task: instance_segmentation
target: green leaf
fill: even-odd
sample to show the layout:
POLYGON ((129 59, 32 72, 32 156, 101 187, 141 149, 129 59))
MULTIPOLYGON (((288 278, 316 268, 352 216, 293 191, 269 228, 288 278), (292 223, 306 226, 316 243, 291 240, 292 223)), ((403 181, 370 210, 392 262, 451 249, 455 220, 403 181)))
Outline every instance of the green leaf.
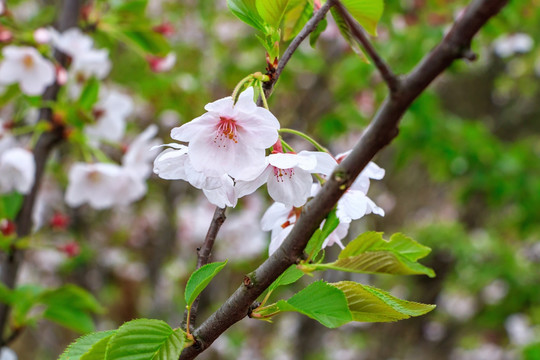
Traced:
POLYGON ((359 46, 352 36, 349 28, 345 20, 339 13, 335 8, 331 8, 331 13, 343 37, 347 42, 351 48, 360 58, 364 62, 369 64, 369 61, 363 51, 359 46))
POLYGON ((342 3, 354 19, 370 34, 377 37, 377 32, 376 28, 384 9, 384 4, 383 0, 341 0, 342 3))
POLYGON ((168 324, 160 320, 150 319, 138 319, 123 324, 109 341, 105 359, 110 360, 165 360, 178 359, 185 343, 185 333, 180 329, 173 330, 168 324))
POLYGON ((315 45, 321 33, 326 29, 327 25, 327 20, 325 19, 323 19, 318 25, 314 31, 310 34, 310 45, 313 47, 315 47, 315 45))
POLYGON ((283 40, 286 41, 290 40, 296 36, 301 30, 307 22, 312 17, 314 9, 312 0, 290 0, 287 8, 283 18, 283 40))
POLYGON ((86 84, 81 93, 79 100, 79 104, 82 109, 87 111, 91 109, 93 105, 97 102, 99 93, 100 83, 98 79, 93 76, 86 84))
POLYGON ((8 194, 3 194, 0 198, 0 218, 6 218, 10 220, 14 220, 18 213, 22 205, 24 199, 23 195, 17 192, 13 192, 8 194))
POLYGON ((259 14, 264 21, 274 29, 278 29, 280 25, 282 19, 288 6, 290 0, 255 0, 256 7, 259 14))
POLYGON ((185 300, 188 307, 191 307, 195 299, 217 274, 220 271, 225 267, 227 261, 222 262, 218 262, 207 264, 196 270, 190 277, 186 285, 185 294, 185 300))
POLYGON ((403 300, 399 299, 380 289, 364 285, 349 281, 344 281, 336 283, 329 284, 341 290, 345 294, 350 311, 354 321, 369 322, 386 322, 395 321, 417 316, 424 315, 432 310, 437 306, 403 300))
POLYGON ((31 309, 35 305, 39 303, 40 295, 44 290, 40 287, 36 285, 30 284, 20 286, 13 290, 12 296, 12 300, 13 319, 15 326, 19 326, 21 327, 29 324, 33 322, 33 319, 28 318, 28 314, 31 309))
POLYGON ((302 290, 286 301, 280 299, 276 304, 280 311, 294 311, 299 312, 319 322, 325 326, 331 328, 335 328, 352 321, 352 316, 349 310, 346 298, 343 292, 337 288, 323 281, 317 281, 302 290))
POLYGON ((306 247, 305 251, 310 257, 312 260, 316 256, 321 249, 324 242, 329 235, 336 229, 339 224, 339 220, 336 215, 336 209, 333 209, 329 214, 326 219, 324 224, 322 230, 318 229, 315 232, 312 236, 306 247))
POLYGON ((57 289, 44 292, 38 300, 39 303, 47 305, 43 313, 43 317, 75 331, 83 333, 94 331, 94 323, 89 313, 96 313, 103 310, 93 295, 83 289, 73 285, 67 285, 57 289))
POLYGON ((111 330, 107 331, 97 332, 83 336, 79 338, 71 344, 67 348, 58 360, 101 360, 105 358, 105 353, 106 347, 111 337, 115 334, 116 330, 111 330))
POLYGON ((227 0, 228 7, 234 15, 247 24, 267 34, 267 27, 265 24, 263 19, 259 16, 255 2, 255 0, 227 0))
POLYGON ((95 329, 94 323, 92 317, 87 312, 74 308, 64 308, 56 306, 46 308, 43 313, 43 317, 48 320, 80 333, 86 333, 94 331, 95 329))
POLYGON ((112 5, 112 10, 117 13, 121 13, 122 15, 126 15, 136 17, 145 17, 145 10, 147 6, 148 0, 128 0, 121 2, 112 2, 113 6, 112 5))
POLYGON ((435 274, 433 270, 417 262, 418 259, 426 256, 432 250, 401 234, 394 234, 388 242, 382 238, 382 233, 372 232, 367 232, 362 234, 348 244, 341 252, 335 262, 324 264, 317 264, 311 265, 317 269, 332 269, 342 271, 366 273, 381 273, 403 275, 424 274, 434 278, 435 274))
POLYGON ((292 284, 302 277, 305 274, 301 270, 296 267, 296 265, 292 265, 284 272, 269 286, 268 291, 272 291, 281 286, 292 284))
POLYGON ((149 30, 128 29, 117 33, 111 33, 115 36, 117 36, 119 40, 123 41, 132 46, 136 47, 145 52, 155 55, 164 56, 170 52, 170 45, 163 35, 149 30))

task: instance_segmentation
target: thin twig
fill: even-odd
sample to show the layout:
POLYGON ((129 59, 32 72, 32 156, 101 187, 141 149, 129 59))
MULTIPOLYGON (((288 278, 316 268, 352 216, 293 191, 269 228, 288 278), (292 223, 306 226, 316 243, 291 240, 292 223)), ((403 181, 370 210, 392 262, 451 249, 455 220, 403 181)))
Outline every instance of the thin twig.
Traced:
MULTIPOLYGON (((39 119, 48 121, 53 125, 52 130, 42 134, 34 147, 33 152, 36 166, 33 186, 29 194, 24 197, 23 203, 16 219, 16 229, 18 238, 22 238, 30 235, 33 227, 32 216, 35 203, 44 173, 46 164, 53 149, 63 138, 63 127, 57 125, 52 122, 52 110, 49 108, 41 108, 39 112, 39 119)), ((18 271, 23 260, 24 252, 12 244, 6 259, 2 267, 1 276, 3 284, 12 290, 15 287, 18 271)), ((65 0, 62 5, 59 15, 57 26, 58 30, 62 32, 77 25, 81 4, 81 0, 65 0)), ((0 338, 3 338, 3 334, 9 318, 10 307, 4 304, 0 304, 0 338)), ((56 100, 60 87, 56 82, 46 89, 43 95, 43 99, 47 102, 56 100)), ((59 52, 55 51, 55 57, 59 63, 65 66, 67 62, 67 57, 59 52)))
POLYGON ((260 266, 253 272, 248 275, 250 282, 246 281, 226 300, 224 304, 194 332, 198 344, 185 349, 179 359, 183 360, 192 359, 206 349, 228 328, 245 317, 253 303, 279 275, 298 260, 311 236, 342 195, 376 153, 386 146, 397 135, 399 121, 411 104, 439 74, 443 72, 455 60, 464 56, 473 37, 490 18, 495 15, 507 4, 509 0, 474 0, 460 20, 456 22, 450 31, 437 47, 404 79, 398 95, 388 96, 365 132, 348 157, 340 164, 315 198, 306 205, 296 224, 281 246, 260 266), (243 285, 248 282, 250 286, 243 285))
POLYGON ((388 87, 391 93, 395 93, 399 90, 400 82, 399 78, 394 73, 382 58, 377 52, 369 40, 364 31, 349 13, 340 1, 336 0, 335 8, 338 12, 345 20, 354 37, 362 46, 377 68, 388 87))
MULTIPOLYGON (((198 269, 207 264, 208 264, 214 243, 218 233, 222 225, 226 219, 226 215, 225 214, 226 208, 216 207, 213 218, 202 246, 196 250, 198 250, 197 270, 198 269)), ((185 310, 184 314, 183 327, 192 326, 194 326, 197 315, 200 296, 200 294, 192 304, 190 311, 185 310), (189 319, 187 318, 189 313, 189 319)))

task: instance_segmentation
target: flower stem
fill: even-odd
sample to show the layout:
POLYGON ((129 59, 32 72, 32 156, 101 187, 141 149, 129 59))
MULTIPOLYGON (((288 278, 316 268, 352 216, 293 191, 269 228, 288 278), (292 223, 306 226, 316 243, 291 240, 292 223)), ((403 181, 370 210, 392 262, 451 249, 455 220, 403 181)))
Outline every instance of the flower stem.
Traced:
POLYGON ((260 92, 260 95, 262 99, 264 107, 268 110, 269 110, 269 107, 267 101, 262 84, 262 81, 258 80, 260 81, 257 81, 260 92))
POLYGON ((299 131, 293 129, 283 128, 278 131, 280 132, 293 134, 303 138, 304 139, 311 143, 316 149, 320 151, 325 152, 331 155, 330 151, 320 144, 315 140, 309 136, 299 131))
POLYGON ((291 152, 295 152, 293 148, 286 142, 281 138, 281 142, 283 146, 284 147, 288 150, 287 151, 291 152))
POLYGON ((239 94, 242 88, 245 84, 246 83, 253 80, 253 74, 250 74, 242 79, 236 86, 233 91, 232 96, 234 104, 238 100, 239 94))

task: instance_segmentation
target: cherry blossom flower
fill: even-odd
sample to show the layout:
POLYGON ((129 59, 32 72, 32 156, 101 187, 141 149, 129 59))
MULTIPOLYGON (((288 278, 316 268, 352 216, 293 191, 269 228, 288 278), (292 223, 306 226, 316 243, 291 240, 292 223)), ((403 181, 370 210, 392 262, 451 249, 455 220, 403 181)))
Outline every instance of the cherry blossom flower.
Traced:
POLYGON ((126 125, 126 119, 133 111, 133 102, 129 96, 113 89, 109 90, 103 89, 100 95, 100 99, 93 108, 93 113, 96 119, 96 123, 85 127, 85 133, 90 139, 96 143, 100 140, 106 140, 115 142, 121 140, 124 134, 126 125))
POLYGON ((33 32, 33 37, 35 41, 39 44, 46 44, 52 41, 52 35, 50 30, 46 28, 42 27, 40 27, 33 32))
POLYGON ((91 50, 93 46, 93 39, 89 36, 85 34, 78 28, 74 27, 64 31, 65 32, 60 33, 53 29, 49 30, 53 46, 58 50, 67 55, 74 58, 91 50))
POLYGON ((313 181, 311 173, 322 173, 326 174, 328 171, 328 163, 334 160, 328 153, 318 152, 303 151, 297 154, 291 153, 280 153, 270 154, 266 159, 268 165, 262 173, 256 178, 250 181, 237 181, 236 188, 238 198, 252 193, 266 182, 267 184, 268 192, 272 199, 283 204, 298 207, 304 205, 310 195, 311 187, 313 181))
MULTIPOLYGON (((336 228, 324 241, 321 248, 325 248, 334 244, 338 244, 341 249, 344 249, 344 244, 340 241, 347 236, 350 225, 350 223, 345 223, 340 222, 336 228)), ((320 229, 322 229, 324 225, 326 220, 321 223, 320 229)))
POLYGON ((208 112, 186 124, 171 130, 171 137, 177 141, 189 142, 189 148, 188 155, 195 170, 203 173, 207 176, 219 177, 226 173, 237 180, 250 180, 257 176, 264 167, 265 163, 265 149, 273 145, 278 138, 279 121, 266 109, 257 107, 253 100, 254 93, 251 87, 240 94, 238 101, 235 105, 232 97, 227 97, 206 105, 205 108, 208 112))
POLYGON ((270 206, 264 214, 261 220, 261 226, 263 231, 271 231, 271 241, 269 247, 269 255, 272 255, 279 247, 287 236, 291 231, 296 221, 300 214, 300 209, 285 205, 276 201, 275 203, 270 206))
POLYGON ((2 51, 4 58, 0 64, 0 85, 8 85, 14 83, 18 83, 22 92, 28 95, 39 95, 43 93, 46 88, 54 83, 55 79, 55 68, 52 63, 44 58, 35 48, 26 46, 21 47, 10 45, 3 48, 2 51))
POLYGON ((118 205, 126 205, 142 197, 146 192, 146 184, 142 181, 133 177, 118 164, 102 163, 89 164, 83 163, 76 163, 71 168, 69 174, 69 181, 65 196, 66 203, 72 207, 76 207, 86 203, 96 209, 103 209, 118 205))
POLYGON ((515 54, 521 54, 526 53, 530 51, 534 45, 534 42, 530 35, 523 33, 516 33, 502 36, 498 38, 494 41, 494 51, 498 56, 502 58, 506 58, 511 56, 515 54))
POLYGON ((19 147, 15 147, 4 151, 0 155, 0 193, 7 193, 15 190, 23 194, 27 194, 31 189, 34 183, 35 167, 35 162, 33 154, 28 150, 19 147))

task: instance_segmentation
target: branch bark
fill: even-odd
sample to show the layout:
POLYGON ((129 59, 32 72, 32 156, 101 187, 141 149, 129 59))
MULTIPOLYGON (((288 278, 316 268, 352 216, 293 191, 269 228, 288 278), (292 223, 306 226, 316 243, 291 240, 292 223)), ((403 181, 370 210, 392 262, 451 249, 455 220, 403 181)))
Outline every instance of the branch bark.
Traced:
MULTIPOLYGON (((59 144, 63 138, 63 127, 57 125, 52 122, 52 110, 49 108, 41 108, 39 112, 39 119, 48 121, 52 126, 52 130, 42 134, 38 140, 33 150, 36 167, 35 171, 34 184, 29 194, 24 197, 22 206, 15 221, 16 225, 17 237, 22 238, 31 234, 33 224, 32 217, 34 207, 44 173, 45 167, 51 153, 55 146, 59 144)), ((2 267, 1 276, 3 284, 11 289, 15 287, 18 271, 23 260, 24 252, 16 248, 15 244, 12 244, 2 267)), ((81 0, 65 0, 62 5, 57 22, 57 29, 61 32, 77 25, 79 15, 82 2, 81 0)), ((4 343, 3 336, 9 317, 10 307, 0 303, 0 343, 4 343)), ((56 82, 46 89, 43 95, 43 100, 47 101, 55 101, 60 87, 56 82)), ((67 62, 67 57, 56 50, 54 55, 56 59, 61 65, 65 67, 67 62)))
POLYGON ((192 359, 206 349, 224 332, 231 326, 245 317, 251 305, 277 277, 298 260, 311 236, 342 195, 376 153, 382 149, 397 136, 399 121, 411 104, 425 89, 431 82, 457 59, 467 56, 472 38, 489 19, 495 15, 507 4, 509 0, 474 0, 460 19, 454 25, 438 46, 423 59, 402 82, 398 90, 387 97, 371 123, 348 157, 339 165, 317 196, 307 204, 293 229, 279 249, 258 268, 248 275, 250 282, 246 281, 228 298, 224 304, 201 325, 194 333, 197 340, 196 345, 185 349, 179 359, 183 360, 192 359))

